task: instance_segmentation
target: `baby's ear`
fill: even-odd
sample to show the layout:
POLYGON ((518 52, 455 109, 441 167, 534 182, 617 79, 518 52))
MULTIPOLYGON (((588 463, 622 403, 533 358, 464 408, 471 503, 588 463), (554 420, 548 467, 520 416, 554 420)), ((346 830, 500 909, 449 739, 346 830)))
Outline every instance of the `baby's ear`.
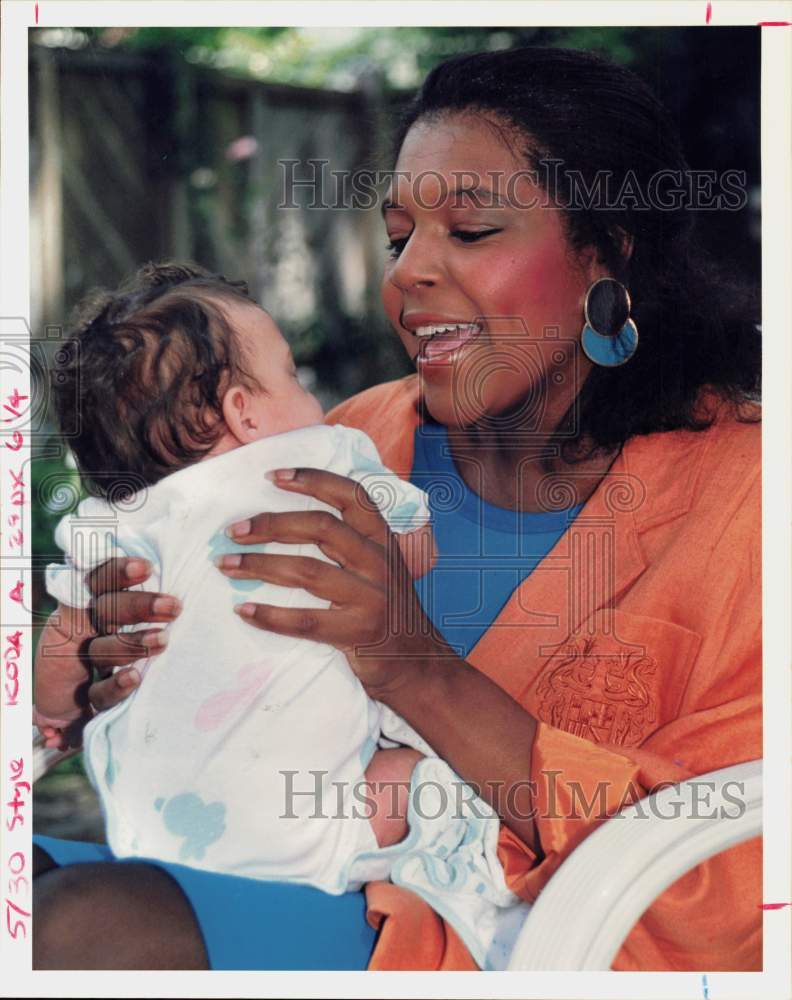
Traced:
POLYGON ((259 437, 261 418, 252 393, 245 386, 233 385, 224 394, 222 404, 223 417, 228 430, 237 440, 241 444, 246 444, 259 437))
POLYGON ((431 524, 427 524, 413 532, 396 535, 397 540, 405 563, 413 579, 419 579, 430 571, 437 559, 437 550, 431 524))

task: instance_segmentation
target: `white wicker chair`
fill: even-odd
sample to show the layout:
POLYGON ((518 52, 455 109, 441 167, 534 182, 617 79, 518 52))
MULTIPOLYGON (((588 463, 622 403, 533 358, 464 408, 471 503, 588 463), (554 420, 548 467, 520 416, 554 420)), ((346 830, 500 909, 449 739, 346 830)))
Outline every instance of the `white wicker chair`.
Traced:
POLYGON ((632 927, 648 907, 673 882, 701 862, 730 847, 761 834, 762 812, 762 760, 756 760, 701 775, 659 792, 621 811, 586 838, 551 878, 534 905, 513 951, 510 970, 607 970, 632 927), (702 805, 703 793, 707 793, 706 811, 702 805))

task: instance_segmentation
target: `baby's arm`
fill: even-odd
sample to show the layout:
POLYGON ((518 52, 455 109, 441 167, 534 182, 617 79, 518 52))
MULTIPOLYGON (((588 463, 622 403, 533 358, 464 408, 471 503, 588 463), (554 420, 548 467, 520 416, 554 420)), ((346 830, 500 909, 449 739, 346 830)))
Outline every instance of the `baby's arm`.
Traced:
POLYGON ((408 831, 407 816, 411 776, 416 764, 424 755, 408 746, 393 749, 380 750, 375 753, 365 773, 366 784, 366 799, 369 805, 369 818, 379 847, 387 847, 400 842, 406 837, 408 831))

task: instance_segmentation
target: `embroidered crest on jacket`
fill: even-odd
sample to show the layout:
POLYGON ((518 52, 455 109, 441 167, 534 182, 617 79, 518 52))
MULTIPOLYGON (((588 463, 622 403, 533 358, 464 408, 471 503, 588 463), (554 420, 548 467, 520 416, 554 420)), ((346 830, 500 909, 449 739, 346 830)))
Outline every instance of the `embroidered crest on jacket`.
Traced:
POLYGON ((657 700, 650 683, 656 672, 656 662, 642 652, 631 649, 611 652, 598 651, 596 639, 579 637, 565 644, 551 659, 537 686, 538 714, 541 720, 555 727, 595 742, 634 746, 642 741, 657 718, 657 700))

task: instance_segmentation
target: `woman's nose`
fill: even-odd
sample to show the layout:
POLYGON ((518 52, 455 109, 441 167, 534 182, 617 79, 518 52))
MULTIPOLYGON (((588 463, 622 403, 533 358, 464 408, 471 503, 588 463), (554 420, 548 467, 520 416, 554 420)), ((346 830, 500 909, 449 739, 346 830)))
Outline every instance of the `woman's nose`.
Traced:
POLYGON ((418 285, 433 286, 438 282, 440 275, 440 265, 438 248, 432 246, 429 240, 413 232, 390 270, 389 280, 403 292, 418 285))

